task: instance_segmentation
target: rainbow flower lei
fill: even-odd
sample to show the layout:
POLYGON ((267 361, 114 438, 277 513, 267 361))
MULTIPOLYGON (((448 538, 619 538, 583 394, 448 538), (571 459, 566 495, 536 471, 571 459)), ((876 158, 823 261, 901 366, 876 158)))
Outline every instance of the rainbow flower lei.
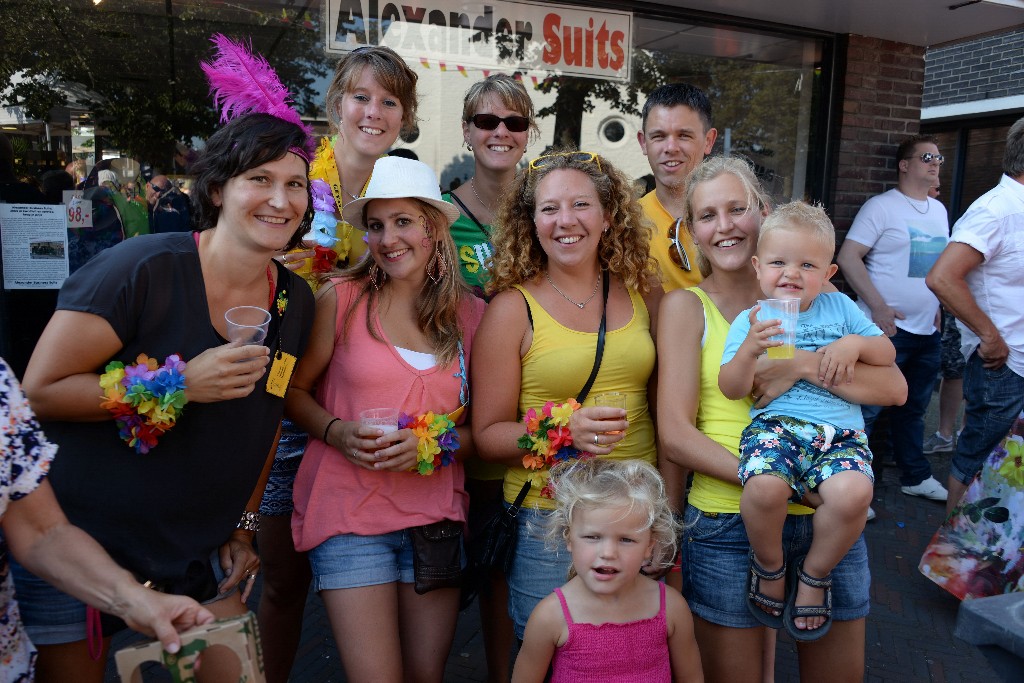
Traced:
POLYGON ((568 426, 571 415, 581 407, 575 399, 571 398, 563 403, 546 402, 540 412, 531 407, 525 414, 522 420, 526 427, 526 434, 518 438, 517 445, 530 451, 523 458, 523 467, 534 472, 530 480, 536 485, 541 486, 541 496, 551 497, 552 492, 547 483, 546 470, 561 462, 572 459, 592 457, 573 446, 573 438, 568 426))
POLYGON ((445 414, 437 414, 429 412, 415 417, 403 413, 399 414, 398 429, 411 428, 418 439, 416 471, 423 476, 429 476, 438 468, 450 465, 455 461, 454 455, 460 445, 455 423, 445 414))
POLYGON ((178 354, 169 355, 162 366, 144 354, 139 354, 135 363, 127 366, 119 361, 112 361, 107 365, 99 383, 104 392, 104 399, 100 405, 114 414, 121 438, 138 453, 146 453, 157 444, 159 437, 172 428, 186 403, 184 370, 186 365, 178 354))

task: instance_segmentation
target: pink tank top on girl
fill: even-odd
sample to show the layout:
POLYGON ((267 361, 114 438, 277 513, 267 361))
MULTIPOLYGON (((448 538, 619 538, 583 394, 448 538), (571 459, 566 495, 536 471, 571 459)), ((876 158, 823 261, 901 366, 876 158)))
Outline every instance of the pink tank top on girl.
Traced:
POLYGON ((659 611, 654 617, 626 623, 607 623, 598 625, 574 622, 561 589, 555 588, 568 628, 568 638, 562 646, 556 649, 553 659, 553 674, 550 683, 671 683, 672 677, 668 643, 666 612, 665 584, 659 583, 659 611))

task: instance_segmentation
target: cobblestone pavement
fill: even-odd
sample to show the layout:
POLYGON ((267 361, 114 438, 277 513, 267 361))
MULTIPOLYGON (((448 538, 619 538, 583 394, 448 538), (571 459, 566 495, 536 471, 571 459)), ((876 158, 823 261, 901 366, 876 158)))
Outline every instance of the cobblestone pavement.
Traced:
MULTIPOLYGON (((873 506, 878 518, 867 525, 866 532, 872 577, 872 605, 866 628, 866 680, 870 683, 901 682, 968 683, 995 683, 999 680, 983 655, 975 648, 952 636, 959 602, 925 578, 916 569, 925 546, 944 518, 943 504, 901 494, 895 467, 884 467, 876 484, 873 506)), ((292 683, 343 683, 345 679, 322 604, 316 595, 309 596, 300 647, 291 679, 292 683)), ((486 668, 475 604, 460 615, 455 640, 446 670, 446 683, 485 682, 486 668)), ((781 632, 777 652, 776 682, 798 681, 796 647, 787 634, 781 632)), ((944 483, 947 477, 949 453, 931 456, 935 477, 944 483)), ((934 400, 926 433, 934 429, 934 400)), ((110 670, 107 683, 119 680, 110 670)))

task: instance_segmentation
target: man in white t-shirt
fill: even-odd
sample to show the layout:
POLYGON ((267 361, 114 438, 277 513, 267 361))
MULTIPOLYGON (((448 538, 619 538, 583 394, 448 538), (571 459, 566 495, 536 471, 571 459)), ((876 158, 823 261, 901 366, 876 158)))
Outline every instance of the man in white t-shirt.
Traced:
MULTIPOLYGON (((916 135, 903 142, 897 150, 898 178, 897 187, 868 200, 857 214, 836 259, 847 281, 859 296, 858 304, 891 339, 897 351, 897 364, 908 382, 908 399, 904 405, 889 407, 892 453, 900 469, 901 492, 942 502, 947 499, 947 490, 932 476, 931 467, 923 452, 924 416, 941 363, 941 347, 939 325, 939 301, 925 284, 925 277, 947 244, 949 229, 947 213, 942 203, 929 197, 929 189, 936 184, 942 157, 932 136, 916 135)), ((882 409, 874 406, 863 406, 866 427, 869 431, 882 409)))
POLYGON ((951 465, 947 511, 955 505, 992 450, 1007 434, 1024 406, 1024 121, 1024 117, 1011 126, 1004 155, 1003 174, 998 185, 975 201, 955 225, 950 243, 928 276, 927 283, 948 311, 957 317, 961 333, 961 350, 968 359, 964 374, 965 413, 964 424, 951 465))

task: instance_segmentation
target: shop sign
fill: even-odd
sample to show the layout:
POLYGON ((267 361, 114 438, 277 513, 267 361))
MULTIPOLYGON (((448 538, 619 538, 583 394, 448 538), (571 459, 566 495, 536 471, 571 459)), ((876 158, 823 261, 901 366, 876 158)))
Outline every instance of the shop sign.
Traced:
POLYGON ((434 61, 451 66, 504 70, 536 70, 610 80, 629 80, 631 73, 632 14, 628 12, 583 8, 540 2, 504 1, 473 3, 451 0, 410 0, 406 2, 388 2, 384 0, 325 0, 326 51, 335 54, 346 53, 365 45, 386 45, 408 60, 434 61))

